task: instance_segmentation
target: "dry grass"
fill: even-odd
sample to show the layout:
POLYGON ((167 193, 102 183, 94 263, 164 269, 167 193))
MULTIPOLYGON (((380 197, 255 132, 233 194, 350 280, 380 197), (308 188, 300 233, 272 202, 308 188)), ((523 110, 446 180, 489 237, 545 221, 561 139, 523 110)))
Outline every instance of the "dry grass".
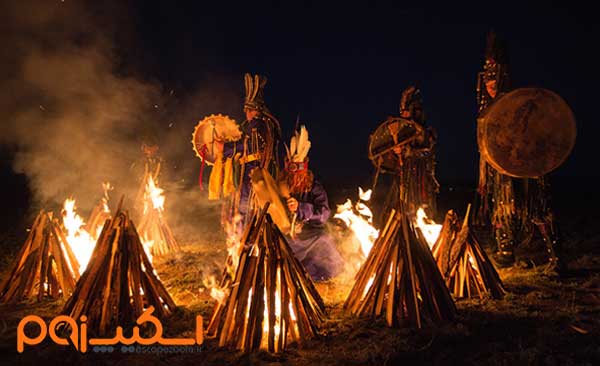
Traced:
MULTIPOLYGON (((569 264, 573 271, 570 276, 562 279, 545 272, 543 267, 501 270, 500 274, 509 292, 503 300, 478 300, 458 301, 459 316, 456 322, 438 327, 428 327, 420 330, 387 328, 382 321, 353 318, 343 313, 342 304, 352 285, 352 277, 316 284, 327 305, 329 317, 321 332, 320 338, 300 347, 293 345, 283 354, 275 355, 262 352, 246 355, 231 351, 218 349, 215 340, 206 340, 202 352, 190 354, 123 354, 118 350, 110 354, 89 353, 83 355, 47 342, 34 349, 27 349, 21 356, 16 353, 15 329, 20 319, 31 312, 49 320, 61 309, 63 301, 0 306, 0 351, 3 356, 3 364, 29 364, 44 358, 53 363, 91 365, 184 365, 188 364, 203 365, 259 365, 349 365, 440 364, 491 365, 587 365, 600 364, 600 254, 586 249, 588 255, 572 257, 569 264)), ((192 334, 196 314, 202 314, 207 323, 215 302, 208 294, 206 281, 209 276, 219 277, 226 253, 218 234, 200 241, 184 243, 182 252, 162 258, 156 258, 154 262, 159 275, 179 307, 175 314, 164 324, 168 336, 188 336, 192 334)), ((0 257, 3 273, 17 248, 15 236, 5 235, 0 257)), ((596 246, 591 237, 585 241, 587 248, 596 246)))

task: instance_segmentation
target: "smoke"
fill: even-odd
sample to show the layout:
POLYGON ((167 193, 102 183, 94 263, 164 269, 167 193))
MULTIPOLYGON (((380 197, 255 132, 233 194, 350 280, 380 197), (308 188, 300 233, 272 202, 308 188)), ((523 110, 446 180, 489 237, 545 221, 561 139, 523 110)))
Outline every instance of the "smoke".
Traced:
MULTIPOLYGON (((160 146, 159 154, 164 160, 160 184, 166 191, 167 214, 172 213, 173 220, 178 224, 199 229, 197 207, 215 211, 215 204, 208 202, 197 186, 199 160, 194 155, 190 141, 194 125, 206 114, 238 112, 240 101, 240 82, 223 77, 207 78, 197 89, 181 97, 155 80, 144 80, 135 69, 136 62, 125 62, 120 58, 116 35, 121 39, 135 38, 127 21, 128 9, 115 5, 54 1, 28 1, 4 2, 2 12, 7 15, 1 29, 2 41, 0 77, 3 87, 0 91, 0 109, 3 121, 0 125, 0 143, 10 146, 15 151, 14 170, 27 175, 36 204, 55 210, 69 196, 76 197, 79 209, 88 213, 102 195, 102 183, 108 181, 116 188, 111 194, 113 208, 118 197, 124 194, 126 207, 131 206, 140 182, 144 156, 140 149, 143 139, 149 136, 160 146)), ((205 211, 200 218, 210 221, 205 211)))

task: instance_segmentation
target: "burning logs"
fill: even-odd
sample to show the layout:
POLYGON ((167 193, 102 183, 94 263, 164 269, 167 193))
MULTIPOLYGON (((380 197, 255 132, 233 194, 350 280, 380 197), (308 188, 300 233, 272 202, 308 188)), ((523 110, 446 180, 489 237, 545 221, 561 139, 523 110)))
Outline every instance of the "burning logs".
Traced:
POLYGON ((456 308, 428 247, 422 235, 418 236, 410 226, 406 215, 399 213, 392 209, 385 225, 369 254, 356 276, 356 281, 344 305, 344 309, 355 315, 365 315, 376 317, 384 314, 388 326, 400 326, 404 321, 420 328, 424 320, 439 322, 452 320, 456 313, 456 308))
POLYGON ((501 280, 496 270, 483 249, 471 231, 468 220, 469 219, 470 204, 461 226, 457 216, 451 209, 446 215, 441 233, 432 250, 435 259, 448 287, 454 296, 458 298, 482 297, 487 294, 497 299, 502 297, 505 293, 501 280))
POLYGON ((150 252, 152 256, 158 256, 163 255, 172 251, 176 251, 180 249, 178 244, 170 228, 167 224, 163 214, 164 208, 164 199, 163 190, 156 185, 151 176, 147 183, 146 192, 144 200, 144 210, 139 223, 139 232, 145 244, 150 248, 150 252))
POLYGON ((78 269, 79 265, 56 219, 52 219, 51 215, 42 210, 36 218, 28 236, 14 263, 10 272, 0 286, 0 302, 6 303, 36 298, 40 302, 45 296, 55 299, 63 295, 69 296, 74 291, 79 274, 78 269))
POLYGON ((208 329, 209 333, 218 329, 220 347, 230 347, 246 352, 262 349, 272 352, 282 352, 289 341, 301 343, 305 340, 315 337, 324 317, 324 304, 310 277, 300 263, 294 256, 286 240, 267 212, 269 204, 267 203, 259 214, 255 214, 249 222, 242 238, 243 248, 240 255, 237 269, 229 295, 222 304, 218 304, 208 329))
POLYGON ((114 332, 115 327, 133 324, 146 308, 154 305, 156 317, 163 318, 173 311, 175 304, 161 282, 155 274, 152 265, 145 252, 139 236, 133 223, 126 214, 119 209, 113 218, 106 221, 86 270, 82 275, 72 296, 67 302, 62 312, 77 320, 83 315, 87 316, 88 330, 103 335, 109 332, 114 332))

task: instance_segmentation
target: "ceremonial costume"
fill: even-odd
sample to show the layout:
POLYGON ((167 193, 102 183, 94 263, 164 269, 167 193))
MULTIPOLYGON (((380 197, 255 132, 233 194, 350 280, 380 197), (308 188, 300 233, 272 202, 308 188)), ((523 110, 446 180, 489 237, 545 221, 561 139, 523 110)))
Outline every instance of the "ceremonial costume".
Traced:
POLYGON ((225 143, 223 149, 223 181, 218 180, 217 184, 223 184, 223 192, 227 195, 230 191, 235 190, 224 210, 224 219, 229 220, 237 214, 241 215, 242 224, 248 219, 255 208, 252 201, 252 186, 250 178, 251 171, 258 167, 267 168, 273 176, 277 176, 278 165, 277 160, 277 148, 281 133, 279 122, 270 113, 264 102, 263 91, 267 81, 264 76, 245 74, 246 97, 243 110, 257 112, 253 117, 242 122, 240 129, 242 133, 242 137, 236 141, 225 143))
POLYGON ((385 201, 387 205, 382 212, 387 212, 392 208, 397 209, 400 208, 411 217, 415 216, 417 210, 422 207, 428 210, 431 216, 435 215, 436 203, 436 195, 439 189, 439 185, 435 177, 435 145, 437 138, 435 131, 430 127, 425 127, 420 90, 411 85, 403 92, 400 107, 400 117, 389 117, 375 132, 370 139, 370 157, 377 169, 374 187, 380 173, 391 173, 394 178, 394 182, 385 201))
MULTIPOLYGON (((508 176, 497 171, 480 155, 479 181, 477 190, 479 199, 475 213, 475 223, 481 226, 491 225, 497 247, 494 257, 500 266, 511 266, 515 261, 514 249, 516 245, 527 245, 532 239, 536 227, 546 245, 550 262, 554 264, 559 263, 556 251, 558 244, 558 237, 550 206, 550 197, 546 180, 543 176, 538 178, 516 178, 508 176)), ((496 38, 495 34, 491 33, 488 37, 488 42, 485 59, 484 70, 479 73, 477 89, 479 112, 479 116, 483 115, 489 106, 509 91, 508 57, 505 45, 496 38)))
POLYGON ((304 266, 314 280, 326 280, 335 276, 343 270, 343 260, 336 247, 333 237, 326 232, 325 225, 330 216, 331 211, 329 206, 327 194, 321 183, 315 179, 313 173, 308 168, 308 161, 307 154, 310 147, 307 130, 302 126, 300 133, 296 133, 292 139, 285 163, 285 168, 279 180, 280 190, 288 201, 288 208, 294 199, 297 203, 297 208, 292 214, 292 228, 288 239, 295 256, 304 266))

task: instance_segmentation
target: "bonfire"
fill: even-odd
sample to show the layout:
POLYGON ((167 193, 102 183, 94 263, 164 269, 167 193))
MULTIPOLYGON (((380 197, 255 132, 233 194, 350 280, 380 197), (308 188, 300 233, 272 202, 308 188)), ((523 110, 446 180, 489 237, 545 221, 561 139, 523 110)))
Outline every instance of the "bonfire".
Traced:
POLYGON ((174 310, 175 304, 154 270, 152 264, 145 252, 139 234, 127 213, 120 210, 121 203, 116 213, 104 226, 88 265, 81 277, 73 294, 66 304, 62 312, 77 320, 83 315, 87 316, 87 322, 90 332, 104 335, 108 332, 114 332, 115 327, 134 323, 144 310, 154 305, 156 317, 163 318, 174 310))
POLYGON ((179 245, 175 239, 173 234, 164 217, 164 205, 165 201, 164 190, 158 187, 151 175, 149 175, 144 196, 144 204, 143 213, 139 225, 139 232, 142 238, 144 245, 148 248, 152 256, 160 256, 179 249, 179 245))
POLYGON ((405 214, 392 209, 384 226, 366 260, 361 267, 356 277, 356 281, 344 305, 344 309, 354 315, 376 317, 384 315, 388 326, 399 326, 406 322, 420 328, 425 320, 432 322, 452 321, 456 313, 455 305, 439 271, 421 231, 410 223, 405 214))
POLYGON ((42 210, 37 216, 31 228, 27 238, 16 258, 9 273, 0 286, 0 302, 7 303, 36 298, 38 302, 47 297, 54 299, 71 294, 79 277, 78 262, 56 220, 52 218, 51 214, 42 210))
POLYGON ((501 280, 496 270, 483 249, 473 234, 469 224, 470 204, 461 226, 457 215, 451 209, 446 215, 441 233, 433 249, 433 254, 448 287, 454 296, 458 298, 467 297, 483 297, 488 294, 494 298, 501 298, 505 293, 501 280))
POLYGON ((267 212, 269 206, 268 202, 261 211, 253 216, 244 233, 236 273, 231 286, 223 301, 218 303, 208 328, 209 336, 219 336, 219 346, 233 348, 246 352, 262 349, 272 352, 282 352, 288 343, 295 342, 301 343, 316 336, 319 327, 324 319, 324 304, 310 277, 300 263, 294 256, 285 238, 267 212))

